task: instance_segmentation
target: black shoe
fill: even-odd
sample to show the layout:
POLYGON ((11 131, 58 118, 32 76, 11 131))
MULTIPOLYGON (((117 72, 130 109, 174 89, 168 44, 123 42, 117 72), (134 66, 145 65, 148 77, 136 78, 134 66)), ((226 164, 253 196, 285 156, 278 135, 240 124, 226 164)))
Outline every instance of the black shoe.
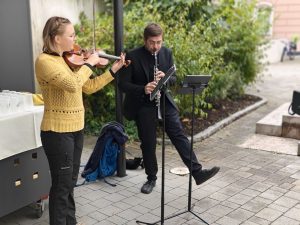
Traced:
POLYGON ((156 184, 156 181, 154 180, 149 180, 145 183, 144 184, 141 189, 141 192, 147 194, 151 193, 156 184))
POLYGON ((214 167, 210 169, 204 169, 200 171, 193 174, 193 176, 195 180, 197 185, 199 185, 203 183, 218 173, 220 169, 220 167, 214 167))
POLYGON ((126 169, 133 170, 138 169, 138 168, 140 165, 142 169, 144 168, 143 159, 144 158, 138 157, 134 157, 134 159, 126 159, 126 169))

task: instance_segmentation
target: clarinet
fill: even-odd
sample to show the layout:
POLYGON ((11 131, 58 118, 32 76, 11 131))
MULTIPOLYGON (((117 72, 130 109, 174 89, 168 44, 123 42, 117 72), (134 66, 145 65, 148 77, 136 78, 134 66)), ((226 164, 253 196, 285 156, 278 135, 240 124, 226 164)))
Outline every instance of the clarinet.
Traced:
MULTIPOLYGON (((162 120, 162 117, 160 107, 160 97, 161 95, 160 90, 155 97, 156 107, 157 105, 158 119, 161 120, 162 120)), ((155 62, 154 65, 154 79, 157 83, 158 82, 157 78, 158 66, 157 56, 157 52, 155 52, 154 55, 155 62)))

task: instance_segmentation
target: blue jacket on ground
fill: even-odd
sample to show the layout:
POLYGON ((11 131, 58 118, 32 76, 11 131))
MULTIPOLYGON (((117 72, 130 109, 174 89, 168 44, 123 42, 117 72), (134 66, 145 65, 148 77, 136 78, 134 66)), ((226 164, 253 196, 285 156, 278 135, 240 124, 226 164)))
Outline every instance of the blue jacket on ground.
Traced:
POLYGON ((123 125, 117 122, 109 122, 102 127, 100 133, 93 151, 81 175, 83 177, 88 181, 93 181, 99 178, 108 176, 113 175, 117 168, 117 154, 122 150, 124 150, 122 146, 125 144, 128 139, 128 137, 125 132, 123 125))

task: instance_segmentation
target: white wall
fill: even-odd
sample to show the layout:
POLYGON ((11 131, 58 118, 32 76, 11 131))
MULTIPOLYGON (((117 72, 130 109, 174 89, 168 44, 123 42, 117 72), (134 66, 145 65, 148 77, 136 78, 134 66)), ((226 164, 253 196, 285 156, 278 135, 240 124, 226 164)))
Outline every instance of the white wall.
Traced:
POLYGON ((281 39, 273 39, 272 41, 271 39, 269 46, 268 44, 268 48, 264 51, 264 53, 266 56, 267 57, 263 60, 270 63, 276 63, 280 62, 282 53, 285 46, 285 43, 289 40, 281 39))
MULTIPOLYGON (((33 63, 38 55, 41 53, 43 44, 42 41, 42 34, 43 28, 46 22, 50 17, 55 16, 61 16, 67 18, 74 24, 79 22, 79 16, 80 12, 84 11, 87 16, 92 20, 93 14, 93 0, 29 0, 30 4, 31 24, 32 39, 33 53, 33 63)), ((101 0, 96 0, 95 8, 96 12, 101 10, 103 8, 101 4, 101 0)), ((36 87, 37 92, 40 92, 36 82, 36 87)))

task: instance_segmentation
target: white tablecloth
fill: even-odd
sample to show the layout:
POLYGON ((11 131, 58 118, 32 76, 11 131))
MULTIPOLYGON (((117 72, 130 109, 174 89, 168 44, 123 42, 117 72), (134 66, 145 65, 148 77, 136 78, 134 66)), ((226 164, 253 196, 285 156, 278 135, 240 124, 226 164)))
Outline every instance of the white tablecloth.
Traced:
POLYGON ((0 116, 0 160, 22 152, 37 148, 41 146, 40 133, 40 127, 43 115, 44 106, 35 106, 23 112, 20 112, 4 116, 0 116))

